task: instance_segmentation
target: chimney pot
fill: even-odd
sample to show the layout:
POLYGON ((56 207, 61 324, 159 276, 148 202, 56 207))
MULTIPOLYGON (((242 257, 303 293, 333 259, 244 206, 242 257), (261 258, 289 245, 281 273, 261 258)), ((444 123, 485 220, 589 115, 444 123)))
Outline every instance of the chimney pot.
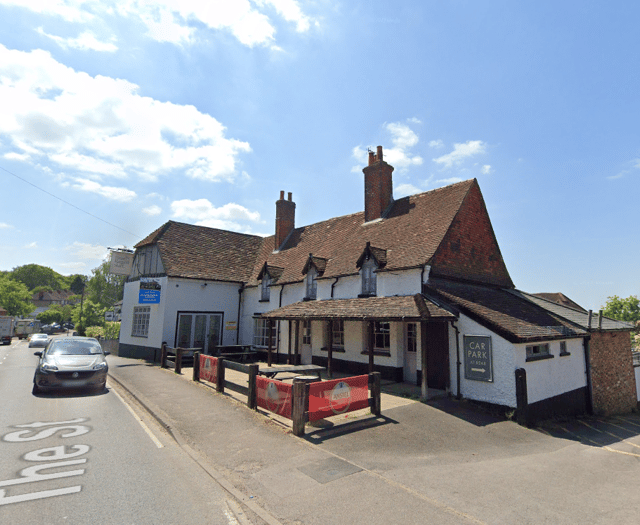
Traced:
POLYGON ((281 190, 280 193, 280 200, 284 200, 284 192, 285 194, 284 190, 281 190))
POLYGON ((292 192, 288 192, 288 201, 290 201, 291 203, 292 199, 292 192))

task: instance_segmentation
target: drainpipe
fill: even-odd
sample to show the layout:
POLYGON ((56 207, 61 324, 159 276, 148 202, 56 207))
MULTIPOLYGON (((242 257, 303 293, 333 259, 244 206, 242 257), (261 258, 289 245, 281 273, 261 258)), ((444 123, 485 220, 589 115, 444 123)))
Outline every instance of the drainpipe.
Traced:
MULTIPOLYGON (((240 344, 239 343, 240 325, 241 311, 242 299, 243 297, 244 283, 241 283, 240 287, 238 290, 239 297, 238 304, 237 325, 236 328, 237 328, 236 335, 236 345, 240 344)), ((222 330, 225 327, 221 327, 222 330)))
POLYGON ((593 393, 591 371, 590 354, 590 350, 589 346, 590 336, 586 336, 583 340, 584 353, 585 361, 585 370, 587 386, 587 411, 589 414, 593 414, 593 393))
POLYGON ((337 283, 339 279, 339 277, 336 277, 334 282, 332 283, 331 288, 331 292, 330 297, 333 298, 334 296, 334 288, 337 283))
POLYGON ((460 332, 457 326, 456 327, 452 319, 451 324, 452 328, 456 331, 456 352, 457 364, 456 368, 457 382, 457 390, 456 399, 459 400, 462 398, 460 389, 461 383, 461 374, 460 370, 461 366, 459 339, 460 332))

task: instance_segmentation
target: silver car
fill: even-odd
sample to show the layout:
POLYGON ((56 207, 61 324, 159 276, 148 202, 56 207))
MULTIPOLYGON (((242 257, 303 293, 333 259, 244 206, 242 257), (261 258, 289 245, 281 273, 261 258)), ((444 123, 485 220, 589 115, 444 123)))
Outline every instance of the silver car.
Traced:
POLYGON ((108 367, 105 357, 110 353, 103 351, 97 339, 86 337, 53 338, 43 352, 37 352, 33 354, 40 357, 35 373, 33 390, 34 394, 45 389, 82 389, 89 388, 101 391, 105 389, 108 367))
POLYGON ((39 333, 37 334, 32 334, 29 341, 29 348, 36 347, 40 347, 45 348, 49 340, 48 335, 43 333, 39 333))

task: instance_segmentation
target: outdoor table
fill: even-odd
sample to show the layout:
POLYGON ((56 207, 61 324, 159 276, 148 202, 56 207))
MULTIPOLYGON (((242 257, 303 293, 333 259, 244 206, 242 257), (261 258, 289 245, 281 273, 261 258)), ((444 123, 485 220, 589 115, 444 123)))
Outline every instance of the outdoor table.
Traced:
POLYGON ((292 373, 298 375, 304 375, 308 373, 314 373, 319 379, 321 372, 325 370, 325 367, 309 364, 311 365, 292 365, 271 367, 265 366, 261 366, 259 369, 259 374, 273 379, 278 373, 292 373))

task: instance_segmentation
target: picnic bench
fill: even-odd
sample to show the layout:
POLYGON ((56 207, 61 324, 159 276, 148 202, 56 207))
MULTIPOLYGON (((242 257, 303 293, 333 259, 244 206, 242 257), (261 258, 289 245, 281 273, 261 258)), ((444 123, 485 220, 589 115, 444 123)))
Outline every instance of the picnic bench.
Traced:
POLYGON ((254 361, 257 355, 257 351, 252 351, 251 345, 226 345, 222 346, 216 346, 214 356, 233 361, 245 363, 254 361))
POLYGON ((326 368, 319 365, 308 364, 310 365, 297 365, 275 366, 270 367, 268 366, 260 366, 258 372, 259 374, 269 378, 275 378, 276 375, 282 373, 291 373, 301 375, 312 373, 313 374, 320 378, 321 372, 326 370, 326 368))

